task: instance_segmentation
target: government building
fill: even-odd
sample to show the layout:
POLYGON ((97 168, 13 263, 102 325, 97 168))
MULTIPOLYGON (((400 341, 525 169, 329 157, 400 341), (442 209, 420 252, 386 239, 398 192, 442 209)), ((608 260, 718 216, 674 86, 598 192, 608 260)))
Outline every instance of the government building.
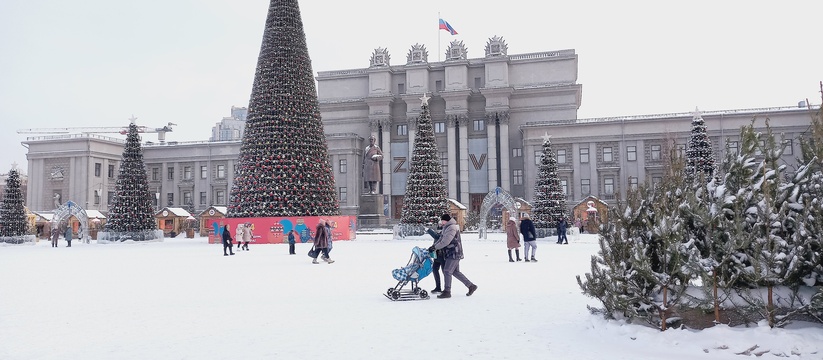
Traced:
MULTIPOLYGON (((489 38, 481 57, 471 58, 462 42, 452 41, 442 62, 429 62, 425 45, 411 45, 403 63, 393 65, 387 49, 379 48, 372 53, 367 68, 319 72, 316 79, 319 103, 340 203, 342 215, 358 215, 360 196, 366 193, 361 172, 364 150, 373 134, 384 154, 378 193, 383 195, 388 219, 399 219, 422 97, 428 93, 430 109, 449 197, 478 212, 485 196, 498 187, 531 202, 545 135, 550 135, 569 208, 592 195, 606 202, 625 196, 627 190, 640 183, 661 181, 666 170, 667 153, 685 154, 694 116, 703 117, 719 163, 728 151, 736 151, 741 126, 753 123, 763 129, 767 118, 774 133, 785 135, 784 161, 793 167, 799 154, 799 137, 808 129, 813 109, 803 104, 777 108, 711 111, 583 119, 577 117, 584 88, 578 82, 578 56, 573 49, 509 55, 506 42, 497 36, 489 38)), ((124 140, 93 134, 30 137, 23 142, 28 149, 28 184, 26 204, 33 211, 47 211, 55 208, 56 199, 71 200, 87 209, 106 212, 113 199, 124 140)), ((232 116, 217 124, 209 141, 145 143, 143 148, 149 183, 157 207, 185 207, 195 214, 212 206, 227 206, 242 136, 246 108, 232 107, 232 116)), ((683 104, 686 109, 696 104, 683 104)))

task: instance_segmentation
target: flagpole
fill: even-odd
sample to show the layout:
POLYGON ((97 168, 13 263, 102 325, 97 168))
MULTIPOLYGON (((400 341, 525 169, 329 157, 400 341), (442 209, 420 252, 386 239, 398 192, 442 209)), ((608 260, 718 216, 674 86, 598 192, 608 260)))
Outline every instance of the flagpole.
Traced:
POLYGON ((438 49, 438 62, 440 62, 440 42, 441 42, 440 38, 440 34, 441 32, 439 28, 440 14, 440 12, 438 12, 438 49))

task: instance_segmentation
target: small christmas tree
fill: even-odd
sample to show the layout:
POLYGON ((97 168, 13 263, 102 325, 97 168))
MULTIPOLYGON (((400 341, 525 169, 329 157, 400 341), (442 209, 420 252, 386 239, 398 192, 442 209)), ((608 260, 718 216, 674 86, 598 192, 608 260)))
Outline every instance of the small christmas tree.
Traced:
POLYGON ((539 168, 535 185, 533 211, 532 210, 535 227, 539 229, 550 229, 555 228, 559 219, 566 217, 566 208, 565 195, 562 188, 560 180, 557 174, 557 161, 550 142, 550 135, 544 135, 543 150, 543 154, 539 168))
POLYGON ((110 209, 106 227, 109 232, 118 233, 117 237, 122 238, 126 237, 135 240, 151 240, 154 236, 147 233, 156 230, 156 223, 153 214, 152 195, 149 189, 140 140, 136 126, 132 120, 129 128, 116 183, 116 195, 110 209))
MULTIPOLYGON (((26 235, 28 229, 21 187, 21 183, 19 173, 16 169, 12 169, 9 173, 7 178, 4 197, 0 206, 0 237, 8 238, 11 237, 21 237, 26 235)), ((17 243, 20 241, 12 241, 11 242, 17 243)))
POLYGON ((315 84, 299 7, 297 0, 271 0, 268 12, 251 95, 247 120, 228 209, 228 217, 322 216, 339 215, 339 204, 323 126, 320 115, 315 84))
POLYGON ((446 185, 443 177, 441 165, 428 103, 429 98, 425 93, 422 98, 422 112, 418 119, 417 128, 412 157, 401 215, 401 224, 417 224, 421 225, 438 223, 441 215, 449 212, 446 185))
POLYGON ((685 172, 687 181, 691 181, 703 179, 702 182, 708 182, 712 177, 715 171, 715 160, 710 138, 708 137, 705 123, 698 109, 696 108, 693 117, 691 135, 686 152, 686 165, 685 172))

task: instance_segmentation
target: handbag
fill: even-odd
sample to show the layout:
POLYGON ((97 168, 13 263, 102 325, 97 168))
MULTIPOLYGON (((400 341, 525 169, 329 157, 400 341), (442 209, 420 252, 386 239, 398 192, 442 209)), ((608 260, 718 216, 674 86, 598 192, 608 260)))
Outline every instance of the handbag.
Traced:
POLYGON ((319 254, 319 250, 314 247, 314 246, 309 250, 308 255, 309 257, 313 258, 317 258, 318 254, 319 254))

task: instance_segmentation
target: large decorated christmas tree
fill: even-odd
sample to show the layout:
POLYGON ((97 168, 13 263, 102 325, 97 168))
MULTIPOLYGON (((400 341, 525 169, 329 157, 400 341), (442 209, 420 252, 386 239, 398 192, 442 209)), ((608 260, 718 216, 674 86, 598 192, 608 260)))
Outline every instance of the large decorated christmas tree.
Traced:
MULTIPOLYGON (((21 237, 26 234, 28 229, 21 188, 21 182, 19 173, 16 169, 12 169, 7 176, 4 197, 0 206, 0 237, 4 238, 21 237)), ((19 243, 20 241, 10 239, 6 239, 6 242, 19 243)))
POLYGON ((152 204, 152 194, 149 190, 146 171, 144 163, 142 149, 136 125, 132 122, 129 127, 116 184, 116 194, 110 207, 106 229, 115 239, 150 240, 154 238, 153 233, 156 227, 152 204))
POLYGON ((446 185, 444 180, 430 112, 428 104, 429 98, 425 93, 422 98, 422 111, 417 121, 417 131, 415 136, 411 162, 402 209, 401 218, 401 224, 416 224, 420 225, 435 224, 439 221, 441 216, 449 212, 446 185))
POLYGON ((548 229, 555 228, 558 220, 566 216, 566 206, 565 197, 557 171, 557 161, 550 142, 550 136, 545 134, 543 144, 543 155, 539 167, 535 187, 532 213, 532 217, 535 227, 539 229, 548 229))
POLYGON ((250 100, 247 120, 228 209, 228 217, 330 216, 340 214, 326 140, 318 106, 317 95, 300 12, 297 0, 271 0, 267 17, 250 100))
POLYGON ((715 161, 712 147, 710 139, 707 134, 706 125, 699 111, 696 108, 693 117, 691 135, 686 152, 686 165, 685 169, 686 177, 688 181, 703 179, 704 182, 708 182, 713 176, 715 169, 715 161))

